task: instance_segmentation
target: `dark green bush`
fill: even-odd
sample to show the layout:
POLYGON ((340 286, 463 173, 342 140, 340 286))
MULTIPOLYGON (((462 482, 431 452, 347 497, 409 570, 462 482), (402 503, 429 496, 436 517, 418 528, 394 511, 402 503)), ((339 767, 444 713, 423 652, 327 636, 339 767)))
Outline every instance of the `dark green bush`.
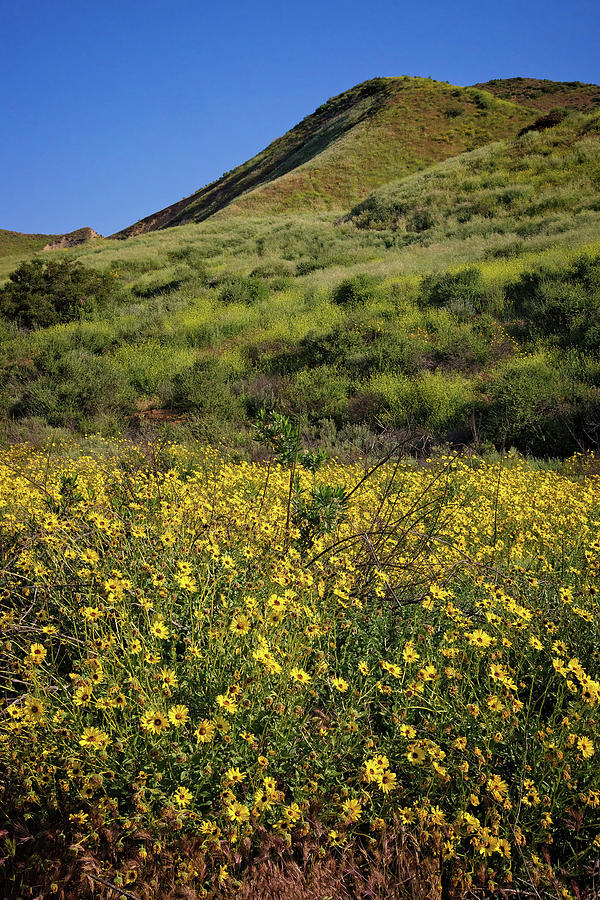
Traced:
POLYGON ((37 378, 24 385, 12 406, 11 413, 15 418, 34 416, 42 417, 50 426, 70 426, 82 431, 97 425, 100 416, 104 419, 121 420, 132 409, 134 397, 126 375, 108 358, 77 349, 69 351, 57 359, 48 362, 37 378))
POLYGON ((454 273, 431 274, 423 278, 421 283, 420 302, 421 306, 433 306, 439 308, 445 308, 452 313, 459 315, 466 315, 482 311, 486 305, 486 297, 483 279, 480 271, 474 267, 469 267, 454 273))
POLYGON ((435 225, 435 218, 432 212, 428 209, 416 209, 407 221, 407 230, 419 233, 423 232, 431 228, 435 225))
POLYGON ((107 305, 115 294, 115 280, 111 275, 94 271, 67 257, 59 260, 35 258, 20 265, 9 277, 9 282, 0 289, 0 314, 26 328, 37 326, 45 327, 80 318, 84 314, 107 305))
POLYGON ((265 263, 254 268, 250 274, 250 277, 266 279, 289 276, 291 273, 289 266, 282 262, 275 261, 270 263, 265 263))
POLYGON ((269 288, 266 282, 261 278, 253 276, 230 276, 221 289, 219 295, 219 299, 225 303, 242 303, 253 304, 259 301, 267 299, 269 292, 269 288))
POLYGON ((350 306, 368 303, 375 295, 377 284, 377 279, 373 276, 365 273, 352 277, 341 282, 333 292, 333 302, 339 305, 350 306))
POLYGON ((593 441, 600 421, 600 392, 597 387, 580 380, 576 371, 571 371, 564 356, 539 352, 529 356, 515 357, 497 367, 486 382, 485 387, 490 404, 483 421, 482 436, 504 448, 515 447, 520 451, 537 455, 568 455, 593 441))
POLYGON ((231 420, 241 414, 242 406, 240 399, 231 392, 232 379, 230 373, 226 371, 214 356, 198 360, 190 367, 174 376, 169 386, 165 387, 163 399, 164 403, 178 410, 217 421, 231 420))
POLYGON ((529 337, 553 337, 559 345, 587 349, 600 349, 600 257, 582 256, 568 267, 560 268, 541 267, 535 270, 522 273, 518 280, 506 287, 505 294, 515 313, 522 321, 522 330, 529 337))

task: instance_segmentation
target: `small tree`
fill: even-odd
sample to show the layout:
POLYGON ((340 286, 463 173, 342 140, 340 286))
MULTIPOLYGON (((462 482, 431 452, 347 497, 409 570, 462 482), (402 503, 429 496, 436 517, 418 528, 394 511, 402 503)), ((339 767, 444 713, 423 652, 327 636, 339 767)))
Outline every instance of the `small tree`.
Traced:
POLYGON ((9 277, 9 282, 0 289, 0 314, 26 328, 37 326, 45 327, 79 318, 82 312, 105 305, 112 296, 114 289, 113 280, 110 275, 94 271, 69 258, 59 260, 34 258, 21 264, 9 277))

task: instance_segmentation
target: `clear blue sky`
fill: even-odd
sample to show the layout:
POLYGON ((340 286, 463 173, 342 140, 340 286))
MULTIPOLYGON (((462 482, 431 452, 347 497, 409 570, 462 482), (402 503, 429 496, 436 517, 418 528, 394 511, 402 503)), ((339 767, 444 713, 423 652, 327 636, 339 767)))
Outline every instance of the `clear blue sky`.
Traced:
POLYGON ((424 0, 328 0, 225 2, 198 0, 76 0, 0 0, 3 40, 0 68, 2 82, 4 135, 0 143, 0 227, 27 232, 60 233, 86 224, 107 235, 203 186, 257 152, 330 97, 374 76, 424 75, 462 85, 518 75, 600 83, 600 3, 596 0, 498 0, 494 2, 424 0))

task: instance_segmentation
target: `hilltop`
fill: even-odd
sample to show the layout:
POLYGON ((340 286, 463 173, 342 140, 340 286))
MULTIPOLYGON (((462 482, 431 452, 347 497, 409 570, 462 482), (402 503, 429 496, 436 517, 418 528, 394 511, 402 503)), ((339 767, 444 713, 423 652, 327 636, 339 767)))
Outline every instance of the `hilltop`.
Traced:
POLYGON ((42 250, 62 249, 74 246, 101 236, 90 227, 84 227, 71 232, 60 234, 30 234, 0 229, 0 257, 26 255, 42 250))
POLYGON ((429 79, 405 77, 379 78, 367 81, 329 100, 301 122, 254 157, 201 190, 117 233, 114 237, 124 238, 149 231, 204 220, 227 207, 228 214, 268 215, 273 213, 326 210, 345 211, 374 188, 402 175, 410 174, 448 157, 501 138, 512 136, 537 116, 535 110, 506 101, 478 88, 464 88, 429 79))
POLYGON ((555 108, 563 108, 582 111, 590 110, 600 106, 600 86, 577 81, 569 82, 556 82, 544 79, 517 77, 508 79, 496 79, 475 85, 475 87, 489 92, 502 99, 535 108, 542 111, 547 112, 555 108))

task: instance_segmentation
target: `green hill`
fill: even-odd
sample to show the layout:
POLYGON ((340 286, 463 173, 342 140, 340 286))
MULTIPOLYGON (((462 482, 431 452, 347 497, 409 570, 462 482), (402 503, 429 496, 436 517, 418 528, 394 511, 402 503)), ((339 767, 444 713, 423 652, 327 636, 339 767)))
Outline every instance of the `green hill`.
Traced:
POLYGON ((199 222, 226 208, 229 214, 267 215, 275 213, 333 209, 343 211, 363 197, 373 188, 401 175, 412 173, 448 157, 516 133, 535 118, 535 111, 505 101, 477 88, 462 88, 424 78, 377 78, 363 83, 333 98, 260 153, 207 187, 119 232, 116 236, 121 238, 190 222, 199 222))
POLYGON ((31 234, 21 233, 4 229, 0 229, 0 257, 26 255, 42 250, 47 244, 58 239, 61 235, 49 234, 31 234))
POLYGON ((572 227, 578 221, 597 221, 600 208, 600 112, 575 113, 556 125, 540 131, 531 130, 514 139, 498 142, 443 162, 425 172, 395 181, 378 189, 353 208, 349 219, 360 227, 392 228, 412 239, 427 232, 430 239, 442 239, 450 235, 476 233, 512 233, 521 237, 538 233, 556 233, 572 227))
POLYGON ((340 95, 220 184, 197 195, 171 219, 142 223, 148 230, 124 240, 91 241, 44 256, 0 292, 6 316, 0 320, 0 429, 9 439, 54 434, 56 429, 147 437, 166 423, 186 439, 223 442, 252 453, 252 424, 263 405, 291 415, 301 424, 305 441, 322 443, 334 452, 366 449, 380 436, 422 451, 437 442, 472 443, 479 448, 511 447, 541 455, 565 454, 600 443, 600 111, 520 108, 478 88, 458 88, 424 79, 379 79, 340 95), (52 328, 33 318, 42 302, 58 308, 52 328), (72 260, 104 275, 99 281, 69 267, 72 260), (102 296, 76 292, 77 284, 101 284, 102 296), (311 198, 294 191, 310 177, 314 188, 311 198), (355 190, 359 201, 340 206, 355 190), (353 160, 357 170, 355 182, 348 175, 353 160), (187 214, 191 223, 171 227, 187 214))
POLYGON ((57 234, 30 234, 0 229, 0 257, 9 256, 25 256, 46 249, 62 249, 76 245, 100 236, 88 226, 69 233, 57 234))
POLYGON ((578 81, 570 82, 556 82, 544 79, 518 77, 509 79, 496 79, 475 85, 475 87, 485 90, 502 99, 535 108, 544 112, 557 108, 575 109, 582 111, 589 110, 600 106, 600 89, 598 85, 582 83, 578 81))

